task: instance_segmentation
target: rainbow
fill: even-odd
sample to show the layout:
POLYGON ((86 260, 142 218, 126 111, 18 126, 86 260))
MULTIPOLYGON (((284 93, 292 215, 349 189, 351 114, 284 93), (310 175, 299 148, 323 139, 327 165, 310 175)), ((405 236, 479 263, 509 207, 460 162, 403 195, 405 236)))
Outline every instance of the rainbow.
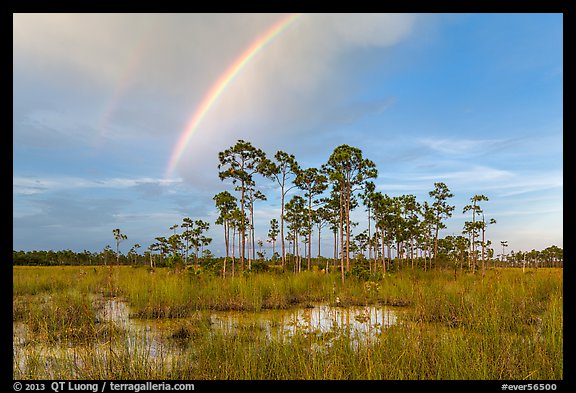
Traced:
POLYGON ((108 131, 114 115, 118 109, 125 95, 136 79, 137 73, 147 54, 149 48, 145 43, 141 43, 131 54, 126 65, 122 69, 118 83, 117 83, 112 95, 108 101, 100 118, 100 121, 97 129, 96 146, 101 146, 108 131))
POLYGON ((240 72, 255 56, 259 52, 269 44, 292 24, 302 14, 289 14, 278 21, 254 41, 225 71, 212 86, 190 119, 185 129, 180 136, 172 152, 166 172, 166 177, 170 176, 181 158, 193 134, 214 104, 234 79, 240 72))

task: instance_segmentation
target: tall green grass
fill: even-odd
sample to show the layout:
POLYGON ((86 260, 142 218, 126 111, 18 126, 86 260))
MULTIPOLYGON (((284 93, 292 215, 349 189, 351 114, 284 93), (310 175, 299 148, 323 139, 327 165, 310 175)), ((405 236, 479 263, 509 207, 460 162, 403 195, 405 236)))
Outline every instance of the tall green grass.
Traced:
MULTIPOLYGON (((407 326, 394 326, 385 330, 378 338, 371 341, 356 341, 344 333, 326 341, 319 335, 299 333, 283 340, 270 339, 261 331, 240 330, 233 332, 213 331, 209 334, 202 334, 189 339, 189 345, 161 359, 149 356, 149 348, 135 340, 123 340, 116 344, 114 351, 103 354, 93 349, 77 352, 80 362, 69 352, 61 357, 56 368, 42 368, 36 364, 32 378, 127 379, 387 379, 391 380, 400 379, 527 379, 548 380, 562 379, 562 365, 548 355, 540 335, 535 332, 522 336, 513 334, 505 337, 479 335, 462 328, 432 328, 420 325, 407 326)), ((16 373, 15 378, 27 377, 16 373)))
POLYGON ((120 290, 132 306, 137 316, 148 318, 183 317, 202 309, 257 311, 264 309, 284 309, 295 305, 319 301, 334 301, 337 291, 340 285, 336 276, 308 272, 298 275, 290 274, 284 275, 261 273, 229 278, 183 274, 176 275, 168 271, 158 271, 152 274, 140 269, 129 282, 125 281, 120 290))
POLYGON ((400 271, 374 283, 349 278, 343 286, 339 276, 310 272, 299 274, 253 274, 229 278, 179 273, 157 268, 155 273, 129 267, 67 268, 16 268, 13 277, 14 321, 27 327, 28 344, 14 346, 14 378, 23 379, 366 379, 563 379, 563 282, 561 269, 538 269, 525 272, 517 269, 489 269, 486 275, 437 271, 400 271), (355 304, 401 304, 406 306, 403 319, 366 341, 355 339, 345 330, 329 333, 297 331, 293 336, 272 337, 256 324, 215 329, 203 310, 233 310, 254 313, 271 308, 281 309, 315 302, 344 306, 355 304), (129 303, 134 317, 173 321, 148 331, 128 332, 111 322, 99 320, 99 304, 93 301, 94 296, 120 296, 129 303))
POLYGON ((73 266, 51 267, 37 267, 19 266, 13 268, 13 296, 33 295, 44 294, 51 294, 68 290, 71 288, 76 288, 83 292, 97 292, 106 285, 108 275, 110 270, 105 267, 85 267, 73 266))

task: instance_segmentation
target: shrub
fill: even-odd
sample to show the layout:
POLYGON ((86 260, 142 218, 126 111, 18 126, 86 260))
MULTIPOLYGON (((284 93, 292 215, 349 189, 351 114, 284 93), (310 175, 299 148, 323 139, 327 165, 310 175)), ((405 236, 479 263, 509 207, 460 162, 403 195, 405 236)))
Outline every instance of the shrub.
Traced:
POLYGON ((269 270, 269 266, 265 262, 257 261, 253 261, 251 265, 251 270, 256 273, 265 272, 266 272, 269 270))

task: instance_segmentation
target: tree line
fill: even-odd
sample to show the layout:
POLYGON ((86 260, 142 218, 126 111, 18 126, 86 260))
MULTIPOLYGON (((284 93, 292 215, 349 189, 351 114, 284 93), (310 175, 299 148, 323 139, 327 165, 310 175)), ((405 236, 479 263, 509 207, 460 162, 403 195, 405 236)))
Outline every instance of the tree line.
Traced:
MULTIPOLYGON (((121 252, 118 256, 111 246, 106 246, 102 251, 96 252, 85 250, 78 252, 70 250, 35 250, 29 251, 13 250, 13 265, 18 266, 90 266, 118 264, 128 266, 148 266, 151 255, 150 251, 138 253, 134 246, 125 254, 121 252)), ((504 267, 561 267, 563 262, 563 249, 553 245, 542 250, 520 251, 511 251, 506 254, 492 255, 491 262, 493 266, 504 267)), ((216 265, 219 272, 221 272, 224 257, 216 258, 209 250, 205 250, 204 256, 199 258, 201 267, 210 262, 216 265)), ((445 239, 439 239, 439 258, 445 261, 454 257, 449 253, 450 248, 443 246, 445 239)), ((158 262, 157 267, 169 267, 170 263, 166 259, 162 262, 158 262)), ((261 252, 257 262, 266 261, 270 263, 273 259, 266 259, 261 252)), ((312 260, 318 264, 321 259, 325 263, 327 259, 313 258, 312 260)))
MULTIPOLYGON (((272 256, 268 259, 284 271, 289 268, 296 272, 311 269, 313 261, 326 271, 340 270, 342 280, 354 267, 365 266, 370 274, 385 274, 388 270, 402 267, 430 269, 440 262, 451 261, 461 269, 465 267, 473 272, 478 268, 484 273, 486 262, 500 260, 510 266, 521 258, 524 264, 557 263, 562 260, 562 250, 553 245, 545 250, 504 254, 507 242, 501 240, 502 254, 495 255, 495 247, 486 236, 489 226, 497 222, 492 218, 486 219, 481 203, 489 200, 485 195, 474 195, 461 211, 471 216, 464 224, 461 234, 439 238, 439 234, 456 208, 448 202, 453 195, 446 184, 437 181, 429 194, 430 200, 420 201, 413 195, 390 196, 377 190, 374 181, 379 173, 374 162, 364 157, 360 149, 344 144, 336 147, 325 163, 319 167, 301 168, 293 154, 278 151, 271 157, 248 141, 238 140, 234 145, 218 154, 218 175, 221 181, 231 186, 231 190, 218 192, 212 199, 219 214, 214 224, 222 226, 225 252, 218 268, 222 275, 235 275, 237 270, 250 272, 255 264, 266 260, 262 239, 256 241, 254 215, 256 203, 268 199, 261 188, 268 181, 277 186, 280 202, 280 216, 271 219, 266 241, 272 245, 272 256), (360 232, 355 230, 359 223, 351 221, 350 212, 362 205, 366 214, 366 229, 360 232), (330 232, 333 246, 331 258, 323 258, 321 247, 322 229, 330 232), (313 256, 313 235, 317 241, 316 257, 313 256), (294 195, 288 199, 290 190, 294 195)), ((115 251, 108 245, 101 253, 43 252, 14 252, 14 264, 45 264, 70 263, 74 264, 111 263, 121 264, 146 263, 152 268, 159 266, 183 267, 192 265, 197 268, 201 263, 216 260, 207 247, 213 240, 205 235, 211 223, 186 217, 183 221, 170 227, 171 236, 158 236, 143 255, 138 254, 139 245, 135 244, 127 255, 121 255, 119 245, 128 237, 114 228, 115 251)))

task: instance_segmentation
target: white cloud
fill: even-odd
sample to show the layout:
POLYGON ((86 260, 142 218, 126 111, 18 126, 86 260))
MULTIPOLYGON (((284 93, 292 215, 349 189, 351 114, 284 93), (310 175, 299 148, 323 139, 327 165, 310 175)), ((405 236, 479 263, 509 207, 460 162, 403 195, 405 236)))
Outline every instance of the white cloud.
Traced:
POLYGON ((499 197, 505 197, 516 196, 521 194, 558 188, 563 188, 563 180, 562 175, 554 172, 550 173, 540 173, 532 174, 528 173, 516 176, 515 181, 499 184, 493 187, 499 197))
MULTIPOLYGON (((285 15, 276 14, 14 14, 14 67, 50 78, 55 74, 66 75, 62 82, 70 88, 109 91, 109 103, 102 102, 91 116, 94 120, 91 128, 102 132, 102 118, 114 132, 107 132, 106 137, 134 134, 136 128, 161 135, 166 143, 174 143, 210 88, 227 68, 256 38, 285 15), (158 105, 176 108, 161 121, 154 120, 155 104, 159 99, 158 105), (128 111, 133 105, 125 102, 148 102, 145 111, 128 111), (166 125, 149 127, 151 122, 166 125), (117 116, 113 111, 121 111, 123 116, 117 116)), ((424 16, 411 14, 305 14, 255 56, 230 83, 211 109, 194 136, 186 153, 193 156, 192 165, 179 165, 180 174, 187 179, 194 177, 194 164, 213 159, 219 150, 237 139, 258 140, 260 145, 273 145, 340 116, 342 121, 354 121, 367 110, 382 111, 394 101, 385 93, 365 108, 351 108, 352 112, 342 112, 343 104, 354 93, 339 75, 346 63, 341 61, 347 54, 375 47, 386 48, 407 39, 424 16), (317 102, 323 102, 324 110, 318 110, 317 102)), ((26 116, 25 103, 18 102, 19 110, 26 116)), ((43 119, 56 125, 61 121, 57 118, 43 119)))
POLYGON ((439 152, 444 154, 455 155, 483 154, 490 150, 509 142, 505 139, 460 139, 426 138, 420 138, 417 142, 439 152))
MULTIPOLYGON (((71 14, 13 14, 13 42, 15 56, 33 59, 38 68, 59 68, 76 70, 97 81, 115 86, 124 78, 137 76, 149 82, 156 83, 175 92, 185 89, 210 86, 211 79, 205 75, 213 75, 214 79, 261 34, 285 15, 279 14, 101 14, 92 13, 71 14)), ((334 56, 349 47, 390 46, 407 37, 412 30, 419 16, 412 14, 304 14, 287 33, 266 49, 268 53, 254 60, 254 64, 271 76, 277 76, 276 70, 284 74, 289 69, 290 85, 300 78, 305 78, 298 88, 307 88, 327 69, 334 56)))
POLYGON ((90 188, 117 189, 147 186, 172 187, 182 184, 182 179, 176 179, 152 178, 145 177, 139 178, 112 178, 99 180, 65 176, 37 178, 20 176, 13 176, 13 193, 16 195, 29 195, 62 190, 65 189, 85 189, 90 188))
MULTIPOLYGON (((409 173, 404 172, 400 176, 393 174, 385 173, 378 177, 385 179, 391 179, 395 180, 408 179, 413 183, 420 182, 425 182, 428 186, 433 185, 432 182, 445 182, 458 183, 458 185, 467 184, 488 184, 494 181, 501 181, 510 180, 516 176, 513 172, 481 165, 468 165, 464 163, 452 162, 451 167, 464 167, 464 169, 460 169, 449 171, 442 169, 435 171, 429 171, 425 173, 417 173, 413 172, 409 173)), ((417 187, 417 185, 412 185, 412 187, 417 187)))
POLYGON ((413 184, 407 183, 388 183, 384 182, 377 185, 376 188, 379 191, 386 193, 398 191, 398 192, 405 193, 413 191, 426 191, 431 189, 430 184, 426 183, 413 184))

